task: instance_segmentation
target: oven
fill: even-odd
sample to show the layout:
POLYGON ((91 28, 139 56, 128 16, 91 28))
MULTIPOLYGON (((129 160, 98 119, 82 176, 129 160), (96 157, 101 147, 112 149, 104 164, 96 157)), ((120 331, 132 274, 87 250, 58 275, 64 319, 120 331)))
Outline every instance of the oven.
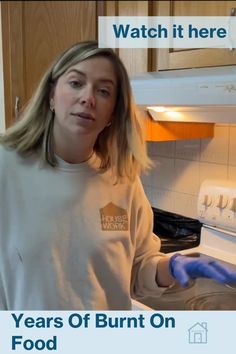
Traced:
MULTIPOLYGON (((178 250, 178 252, 192 257, 206 257, 212 260, 218 260, 229 267, 236 272, 236 181, 220 180, 206 180, 201 185, 198 198, 198 214, 199 220, 202 224, 199 245, 190 249, 178 250)), ((236 310, 236 283, 230 284, 220 284, 212 280, 204 278, 199 278, 195 280, 191 280, 188 288, 182 288, 176 283, 166 289, 160 297, 148 297, 140 301, 146 305, 154 309, 161 310, 236 310)))

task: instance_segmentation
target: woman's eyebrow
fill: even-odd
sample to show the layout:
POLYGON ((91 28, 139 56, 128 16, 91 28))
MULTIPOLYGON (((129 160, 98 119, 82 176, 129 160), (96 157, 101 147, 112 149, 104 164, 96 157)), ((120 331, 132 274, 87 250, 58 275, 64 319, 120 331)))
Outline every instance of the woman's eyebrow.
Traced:
POLYGON ((67 75, 74 72, 80 75, 86 76, 84 72, 83 74, 83 72, 76 69, 70 69, 69 71, 68 69, 67 75))
POLYGON ((113 85, 114 87, 115 85, 115 84, 113 80, 105 78, 100 78, 98 81, 100 82, 109 83, 113 85))

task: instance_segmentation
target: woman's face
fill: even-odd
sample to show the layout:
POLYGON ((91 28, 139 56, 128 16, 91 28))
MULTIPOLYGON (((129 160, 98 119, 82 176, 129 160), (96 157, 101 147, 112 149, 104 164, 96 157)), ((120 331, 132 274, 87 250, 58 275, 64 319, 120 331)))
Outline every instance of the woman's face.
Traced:
POLYGON ((94 140, 103 129, 110 123, 116 102, 117 86, 117 81, 113 66, 109 59, 102 57, 95 57, 86 60, 75 65, 68 69, 58 80, 52 96, 55 112, 55 125, 62 135, 64 132, 67 136, 72 134, 81 136, 81 134, 91 136, 94 140))

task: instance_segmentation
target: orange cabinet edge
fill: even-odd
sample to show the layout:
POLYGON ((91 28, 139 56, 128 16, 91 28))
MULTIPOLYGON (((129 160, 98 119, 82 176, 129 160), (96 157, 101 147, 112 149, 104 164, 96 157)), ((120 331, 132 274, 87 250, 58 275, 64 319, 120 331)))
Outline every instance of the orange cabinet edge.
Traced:
POLYGON ((212 138, 214 135, 214 123, 200 123, 172 122, 156 122, 152 120, 148 117, 145 118, 146 141, 163 141, 184 140, 191 139, 208 138, 212 138))

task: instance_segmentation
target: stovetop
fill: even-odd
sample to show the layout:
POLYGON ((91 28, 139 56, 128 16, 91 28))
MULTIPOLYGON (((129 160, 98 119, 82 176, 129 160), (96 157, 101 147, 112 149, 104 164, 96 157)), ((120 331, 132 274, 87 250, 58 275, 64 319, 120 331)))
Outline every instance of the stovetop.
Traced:
MULTIPOLYGON (((222 180, 205 180, 202 184, 199 191, 197 208, 200 221, 183 217, 180 215, 154 209, 154 232, 162 239, 162 251, 169 253, 170 256, 177 251, 188 256, 203 257, 221 262, 236 272, 236 181, 222 180)), ((160 297, 147 297, 141 300, 144 304, 154 309, 161 310, 236 310, 236 283, 232 284, 221 284, 206 278, 200 278, 192 280, 187 288, 182 288, 179 284, 175 283, 164 291, 160 297)))
MULTIPOLYGON (((209 279, 203 278, 199 278, 195 280, 191 280, 189 286, 186 288, 182 288, 176 283, 170 287, 159 297, 147 297, 141 300, 141 302, 150 307, 157 310, 202 310, 200 311, 209 310, 236 310, 236 283, 228 284, 221 284, 209 279)), ((215 258, 199 253, 187 253, 188 256, 201 257, 207 258, 211 260, 216 260, 215 258)), ((229 267, 236 272, 236 265, 222 261, 221 262, 229 267)))

